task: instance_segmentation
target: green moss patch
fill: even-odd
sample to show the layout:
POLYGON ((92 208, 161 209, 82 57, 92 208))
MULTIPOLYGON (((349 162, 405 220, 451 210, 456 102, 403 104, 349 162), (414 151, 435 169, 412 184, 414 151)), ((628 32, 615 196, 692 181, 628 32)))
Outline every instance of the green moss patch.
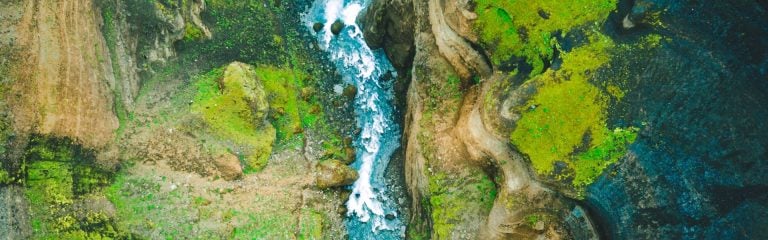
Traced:
POLYGON ((205 35, 201 29, 195 25, 189 22, 185 23, 185 29, 184 40, 187 41, 194 41, 202 39, 206 36, 205 35))
POLYGON ((573 28, 585 24, 604 20, 616 6, 616 0, 582 0, 564 1, 552 0, 534 1, 512 0, 478 0, 475 12, 479 15, 475 26, 480 35, 480 40, 492 53, 491 59, 495 65, 499 65, 513 57, 521 57, 533 66, 532 75, 538 74, 544 69, 545 61, 552 61, 556 41, 552 35, 558 32, 564 34, 573 28))
POLYGON ((230 141, 239 146, 244 146, 243 158, 246 163, 246 171, 255 171, 264 167, 272 149, 272 144, 276 139, 281 145, 299 139, 305 128, 315 127, 322 116, 322 110, 314 97, 301 93, 306 92, 303 81, 306 76, 302 73, 285 68, 280 68, 269 66, 263 66, 253 69, 247 69, 242 73, 232 73, 231 77, 254 77, 263 85, 269 105, 269 124, 263 125, 253 119, 259 119, 262 113, 253 111, 246 100, 246 94, 243 90, 242 81, 233 81, 225 79, 225 71, 233 71, 233 68, 217 68, 197 78, 195 85, 198 90, 191 111, 200 113, 216 135, 223 141, 230 141))
MULTIPOLYGON (((196 81, 197 93, 191 111, 201 113, 205 121, 220 140, 234 144, 238 149, 242 149, 241 157, 245 160, 245 171, 257 171, 266 166, 275 138, 275 129, 270 125, 259 126, 254 122, 255 114, 246 102, 243 81, 224 81, 224 68, 220 68, 203 75, 196 81), (221 86, 224 82, 227 86, 221 86)), ((212 144, 208 147, 217 154, 223 152, 220 147, 216 147, 212 144)), ((249 77, 246 73, 234 74, 227 77, 249 77)))
POLYGON ((429 180, 429 205, 431 208, 431 214, 433 231, 432 236, 436 239, 445 239, 455 235, 454 231, 455 225, 464 221, 464 214, 480 210, 487 213, 491 209, 497 193, 495 183, 482 172, 478 171, 470 173, 468 176, 454 177, 449 177, 446 173, 441 173, 430 175, 429 180), (483 209, 472 209, 479 207, 483 209))
POLYGON ((607 110, 609 102, 608 93, 619 99, 624 93, 619 87, 611 86, 605 92, 589 82, 592 73, 610 60, 609 54, 614 45, 610 39, 595 31, 589 33, 589 43, 570 52, 564 53, 562 69, 555 71, 550 70, 536 77, 531 81, 540 81, 542 85, 534 96, 521 109, 523 114, 511 136, 511 140, 523 153, 527 154, 536 172, 545 175, 553 175, 559 179, 570 181, 577 191, 590 184, 599 176, 606 167, 615 162, 626 153, 626 146, 634 141, 637 129, 633 128, 611 130, 606 126, 607 110))
POLYGON ((60 237, 67 239, 84 239, 125 238, 126 236, 117 229, 113 219, 102 212, 75 208, 74 204, 79 201, 101 191, 102 187, 107 186, 111 180, 111 174, 95 166, 93 153, 80 147, 76 144, 64 139, 35 136, 31 141, 25 156, 26 167, 25 192, 30 203, 33 234, 39 239, 56 239, 60 237))
POLYGON ((269 95, 270 108, 273 113, 273 122, 278 130, 278 139, 283 140, 288 140, 297 134, 302 133, 305 126, 310 126, 315 123, 317 116, 311 113, 313 107, 310 102, 306 101, 301 98, 301 90, 304 86, 303 80, 305 76, 301 73, 285 68, 280 68, 269 66, 257 67, 256 71, 269 95))

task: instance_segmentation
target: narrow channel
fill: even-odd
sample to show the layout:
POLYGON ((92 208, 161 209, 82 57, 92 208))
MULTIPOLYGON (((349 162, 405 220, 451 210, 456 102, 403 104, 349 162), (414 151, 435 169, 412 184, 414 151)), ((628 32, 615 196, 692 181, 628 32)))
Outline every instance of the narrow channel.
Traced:
POLYGON ((366 44, 360 27, 355 21, 372 0, 317 0, 309 10, 306 17, 306 24, 310 29, 317 23, 322 23, 322 28, 315 33, 321 48, 327 52, 346 84, 353 84, 358 88, 354 104, 358 127, 362 130, 355 142, 356 160, 351 166, 358 170, 360 177, 351 187, 352 192, 346 204, 347 212, 346 224, 350 239, 403 239, 405 232, 404 221, 398 211, 397 202, 392 191, 386 183, 385 170, 392 155, 399 146, 401 131, 395 119, 392 81, 380 81, 385 74, 395 76, 396 72, 382 50, 373 51, 366 44), (331 31, 333 24, 338 21, 344 25, 343 29, 336 35, 331 31))

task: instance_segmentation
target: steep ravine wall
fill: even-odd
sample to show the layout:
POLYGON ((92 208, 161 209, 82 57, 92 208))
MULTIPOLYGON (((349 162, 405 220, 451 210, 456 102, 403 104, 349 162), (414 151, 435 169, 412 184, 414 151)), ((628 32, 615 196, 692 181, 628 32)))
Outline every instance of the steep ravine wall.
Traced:
POLYGON ((95 148, 103 147, 112 140, 114 131, 118 126, 118 121, 112 110, 113 99, 109 84, 114 79, 106 45, 99 28, 100 18, 93 10, 93 2, 86 0, 78 1, 25 1, 23 5, 23 16, 17 28, 18 43, 25 58, 15 65, 17 71, 16 80, 11 89, 18 95, 8 96, 9 104, 14 105, 13 112, 15 125, 19 132, 49 134, 77 139, 87 146, 95 148))
MULTIPOLYGON (((177 31, 160 30, 150 37, 165 39, 165 41, 151 40, 154 44, 148 45, 144 35, 136 33, 142 26, 126 16, 136 15, 136 8, 130 9, 124 5, 136 6, 135 2, 90 0, 45 1, 37 0, 11 0, 0 3, 0 93, 0 158, 2 165, 0 172, 0 220, 3 226, 0 230, 0 235, 12 238, 29 238, 31 233, 28 193, 23 186, 36 184, 27 179, 34 150, 30 150, 35 141, 46 138, 57 139, 83 147, 84 151, 96 153, 97 164, 101 168, 114 170, 119 160, 116 139, 124 117, 130 110, 140 85, 139 75, 146 67, 140 64, 161 61, 174 56, 173 43, 184 37, 184 18, 196 24, 202 24, 197 15, 204 6, 203 1, 186 1, 185 10, 166 13, 172 19, 183 19, 177 31), (141 52, 161 51, 165 54, 152 59, 140 59, 141 52)), ((160 11, 154 4, 143 10, 152 15, 160 11)), ((52 144, 49 149, 69 147, 52 144)), ((211 36, 203 25, 204 36, 211 36)), ((45 170, 55 172, 62 170, 53 168, 45 170)), ((70 158, 62 161, 77 161, 70 158)))
POLYGON ((374 41, 373 46, 384 46, 392 58, 408 57, 408 52, 387 48, 386 39, 405 38, 400 32, 376 32, 395 24, 415 27, 414 38, 415 52, 408 91, 400 93, 407 103, 405 123, 406 160, 405 169, 407 185, 412 198, 412 218, 409 233, 411 238, 456 239, 474 239, 533 238, 537 236, 569 237, 565 227, 577 228, 595 236, 589 219, 566 226, 564 217, 575 208, 574 203, 543 187, 531 178, 528 167, 521 155, 512 149, 507 140, 509 127, 517 119, 509 117, 489 122, 487 117, 498 119, 503 108, 493 107, 502 104, 496 89, 505 78, 503 74, 492 74, 486 57, 475 49, 469 39, 476 39, 468 21, 473 17, 466 4, 446 3, 439 1, 378 1, 370 11, 377 12, 376 7, 392 9, 396 12, 413 12, 413 21, 389 17, 367 20, 367 30, 375 32, 368 35, 385 39, 383 44, 374 41), (531 221, 531 215, 542 220, 531 221))
MULTIPOLYGON (((572 239, 617 238, 732 238, 761 239, 767 234, 757 226, 767 220, 753 213, 765 211, 765 176, 757 173, 766 170, 765 152, 764 109, 768 60, 764 41, 766 10, 752 1, 739 1, 723 5, 684 1, 602 1, 585 7, 544 1, 510 11, 511 4, 488 1, 421 1, 379 0, 369 12, 391 9, 394 14, 365 19, 366 35, 372 47, 384 47, 391 59, 413 58, 412 65, 397 67, 411 75, 409 87, 398 94, 407 102, 404 130, 406 182, 412 199, 412 218, 408 233, 411 238, 456 239, 526 239, 539 237, 572 239), (609 144, 606 168, 587 167, 570 173, 567 164, 584 164, 582 154, 598 128, 577 136, 583 142, 566 155, 572 162, 555 162, 555 174, 545 172, 528 154, 524 154, 513 133, 524 117, 528 124, 538 106, 564 111, 565 121, 579 123, 578 111, 592 111, 597 103, 597 126, 611 131, 609 144), (594 94, 594 100, 579 102, 568 94, 574 90, 594 94), (558 109, 541 94, 549 94, 572 106, 558 109), (551 95, 553 89, 568 89, 560 83, 587 85, 551 95), (546 45, 536 45, 530 34, 544 34, 546 45), (394 47, 395 43, 408 43, 407 38, 413 38, 413 48, 394 47), (496 35, 479 35, 485 26, 492 26, 496 35), (580 9, 596 8, 596 15, 578 14, 580 9), (392 31, 392 26, 413 26, 414 34, 400 28, 392 31), (484 177, 493 180, 490 188, 483 187, 484 177), (525 19, 521 29, 513 19, 525 19), (514 36, 503 35, 512 25, 514 36), (519 46, 504 45, 509 38, 519 46), (521 52, 504 55, 508 49, 521 52), (501 18, 489 22, 489 16, 501 18)), ((606 146, 591 146, 599 151, 606 146)))

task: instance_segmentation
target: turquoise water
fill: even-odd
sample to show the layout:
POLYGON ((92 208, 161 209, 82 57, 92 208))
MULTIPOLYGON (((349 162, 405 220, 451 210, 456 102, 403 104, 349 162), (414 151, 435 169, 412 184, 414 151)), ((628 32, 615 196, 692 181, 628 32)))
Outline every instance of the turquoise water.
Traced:
POLYGON ((365 43, 361 29, 355 22, 359 15, 369 3, 369 1, 357 0, 317 0, 309 10, 306 17, 307 26, 311 29, 315 23, 324 23, 323 29, 315 33, 321 48, 327 52, 346 84, 353 84, 358 88, 354 104, 358 127, 362 130, 355 142, 356 160, 351 166, 359 171, 360 177, 351 187, 352 192, 346 205, 348 210, 346 223, 350 239, 403 239, 405 230, 404 220, 397 210, 397 204, 392 192, 387 186, 384 172, 394 151, 399 147, 401 131, 394 118, 394 95, 391 84, 395 81, 379 81, 382 77, 388 74, 396 76, 396 72, 381 50, 373 51, 365 43), (331 25, 338 20, 343 21, 346 26, 337 36, 331 33, 331 25))

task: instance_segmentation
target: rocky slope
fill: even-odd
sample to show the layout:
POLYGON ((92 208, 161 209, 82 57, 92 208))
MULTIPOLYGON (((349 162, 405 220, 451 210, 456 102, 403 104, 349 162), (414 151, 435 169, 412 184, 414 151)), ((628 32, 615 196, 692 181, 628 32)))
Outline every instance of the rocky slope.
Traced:
POLYGON ((297 238, 341 237, 345 234, 341 220, 345 211, 342 204, 348 195, 341 187, 353 181, 357 174, 344 164, 355 159, 350 140, 355 129, 339 127, 352 125, 351 97, 334 93, 333 88, 341 82, 311 39, 299 16, 309 1, 277 3, 214 1, 134 1, 4 1, 0 8, 2 19, 0 27, 2 94, 2 131, 0 184, 2 189, 0 207, 1 235, 16 238, 164 238, 178 236, 297 238))

